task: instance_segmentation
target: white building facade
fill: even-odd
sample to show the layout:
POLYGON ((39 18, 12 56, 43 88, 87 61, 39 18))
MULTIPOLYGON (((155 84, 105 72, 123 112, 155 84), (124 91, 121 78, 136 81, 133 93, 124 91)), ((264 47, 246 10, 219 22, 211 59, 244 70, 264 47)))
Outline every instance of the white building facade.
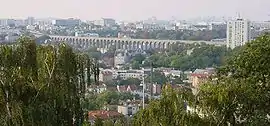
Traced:
POLYGON ((251 40, 251 30, 250 21, 242 19, 236 19, 238 20, 229 21, 227 24, 227 48, 231 48, 232 49, 236 47, 245 45, 245 44, 251 40))

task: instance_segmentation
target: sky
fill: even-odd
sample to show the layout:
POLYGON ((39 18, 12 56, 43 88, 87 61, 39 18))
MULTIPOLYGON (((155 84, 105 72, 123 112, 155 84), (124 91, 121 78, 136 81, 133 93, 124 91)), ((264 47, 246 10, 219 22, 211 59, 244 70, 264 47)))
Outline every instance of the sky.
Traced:
POLYGON ((186 19, 198 17, 215 16, 222 17, 224 16, 229 17, 233 17, 237 16, 237 13, 240 13, 242 17, 247 18, 253 20, 270 20, 270 0, 0 0, 1 5, 0 8, 0 18, 24 18, 30 16, 41 18, 51 17, 64 18, 78 18, 88 20, 92 20, 102 18, 113 18, 119 20, 140 20, 149 18, 154 16, 160 19, 168 20, 174 17, 178 19, 186 19))

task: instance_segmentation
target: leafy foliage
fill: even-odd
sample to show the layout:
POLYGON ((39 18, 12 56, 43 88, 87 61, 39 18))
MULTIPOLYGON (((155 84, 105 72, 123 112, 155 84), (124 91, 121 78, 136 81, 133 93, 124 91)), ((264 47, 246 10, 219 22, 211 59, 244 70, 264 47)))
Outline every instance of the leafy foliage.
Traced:
POLYGON ((189 101, 193 99, 190 91, 188 90, 175 90, 173 89, 168 85, 163 87, 165 88, 165 89, 162 94, 160 100, 152 101, 146 109, 142 110, 138 113, 136 115, 134 120, 133 121, 133 125, 138 126, 150 126, 148 125, 154 126, 158 126, 162 125, 167 126, 177 126, 182 125, 186 126, 201 125, 210 125, 211 123, 201 119, 198 115, 189 113, 186 112, 186 102, 184 101, 189 101))
POLYGON ((180 45, 178 46, 174 46, 172 47, 176 47, 171 50, 166 51, 161 53, 160 52, 156 52, 147 59, 145 59, 145 65, 143 66, 150 66, 150 61, 154 62, 153 63, 153 67, 167 67, 174 68, 182 70, 192 70, 200 68, 212 67, 224 65, 227 59, 227 57, 229 57, 233 54, 230 49, 228 49, 224 46, 218 47, 211 45, 180 45), (190 54, 186 53, 190 51, 190 54))
POLYGON ((249 43, 243 47, 235 50, 229 54, 234 56, 229 59, 225 66, 218 69, 217 75, 197 89, 200 91, 195 96, 189 93, 183 92, 178 92, 171 89, 167 89, 163 92, 160 100, 154 101, 151 102, 147 109, 141 111, 135 116, 134 125, 209 125, 217 125, 221 126, 232 125, 238 126, 249 125, 256 125, 261 126, 270 125, 269 115, 270 111, 269 101, 270 97, 269 92, 270 68, 269 64, 270 60, 270 35, 266 34, 249 43), (187 103, 196 110, 192 113, 186 112, 184 107, 180 105, 187 103))
POLYGON ((134 84, 139 86, 141 84, 141 80, 136 78, 129 78, 125 80, 120 80, 119 85, 130 85, 134 84))
POLYGON ((84 118, 81 103, 81 99, 83 99, 86 87, 91 83, 88 81, 93 74, 92 67, 93 61, 84 55, 80 55, 73 53, 72 49, 65 44, 61 44, 57 46, 36 46, 35 41, 28 38, 21 38, 18 44, 12 45, 13 46, 4 45, 0 47, 0 69, 1 67, 0 76, 0 112, 1 110, 0 121, 0 125, 42 125, 46 126, 55 125, 77 125, 82 124, 84 118))
POLYGON ((270 121, 267 116, 270 112, 268 103, 270 98, 269 91, 269 79, 270 68, 269 64, 270 60, 270 35, 264 35, 249 43, 241 49, 235 55, 228 63, 228 64, 220 69, 218 75, 218 80, 214 85, 211 83, 204 85, 201 89, 199 96, 200 107, 206 110, 206 114, 210 116, 217 122, 222 125, 229 123, 233 125, 269 125, 270 121))

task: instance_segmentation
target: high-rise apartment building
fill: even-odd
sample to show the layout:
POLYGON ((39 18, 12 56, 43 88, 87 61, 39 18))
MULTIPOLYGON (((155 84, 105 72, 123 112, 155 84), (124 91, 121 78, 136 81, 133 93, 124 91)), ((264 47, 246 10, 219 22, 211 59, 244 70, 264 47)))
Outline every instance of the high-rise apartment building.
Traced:
POLYGON ((95 25, 99 25, 103 27, 111 27, 116 24, 116 21, 114 19, 108 18, 103 18, 99 20, 95 20, 94 23, 95 25))
POLYGON ((239 19, 241 18, 234 20, 228 22, 227 25, 227 48, 231 48, 232 49, 236 47, 245 45, 246 43, 250 41, 251 37, 251 33, 250 31, 251 27, 250 25, 250 21, 243 19, 239 19))
POLYGON ((29 17, 25 20, 25 24, 28 25, 34 25, 35 23, 35 18, 33 17, 29 17))

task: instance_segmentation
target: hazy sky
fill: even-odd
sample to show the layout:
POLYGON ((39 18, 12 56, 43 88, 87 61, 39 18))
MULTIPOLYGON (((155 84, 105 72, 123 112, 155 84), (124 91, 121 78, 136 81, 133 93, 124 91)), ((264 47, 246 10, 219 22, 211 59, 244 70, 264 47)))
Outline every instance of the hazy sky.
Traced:
POLYGON ((1 5, 0 8, 0 18, 17 18, 30 16, 39 17, 58 17, 63 18, 72 17, 84 19, 95 19, 103 17, 109 17, 117 19, 128 20, 135 20, 146 19, 150 17, 155 16, 159 19, 171 19, 172 15, 178 19, 184 19, 203 16, 236 16, 239 11, 243 17, 248 18, 254 20, 270 20, 270 0, 0 0, 1 5))

